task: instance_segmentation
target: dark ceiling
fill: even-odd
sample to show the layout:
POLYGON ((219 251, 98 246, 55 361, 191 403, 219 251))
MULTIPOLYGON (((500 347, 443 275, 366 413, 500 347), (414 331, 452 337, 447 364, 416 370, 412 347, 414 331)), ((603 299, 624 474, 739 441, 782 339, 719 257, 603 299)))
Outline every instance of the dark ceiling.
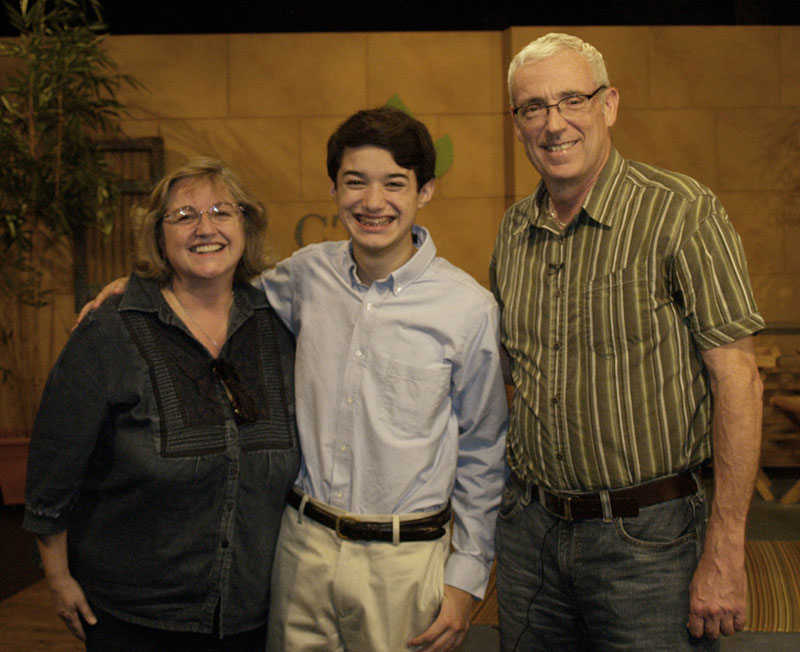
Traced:
MULTIPOLYGON (((350 31, 480 30, 500 30, 517 25, 760 25, 800 24, 800 1, 796 0, 542 0, 535 2, 528 0, 483 2, 478 8, 456 1, 430 0, 426 2, 396 0, 391 2, 380 0, 300 0, 280 2, 263 0, 104 0, 104 15, 110 34, 229 33, 350 31)), ((0 35, 15 34, 3 12, 0 35)), ((17 0, 6 0, 16 5, 17 0)))

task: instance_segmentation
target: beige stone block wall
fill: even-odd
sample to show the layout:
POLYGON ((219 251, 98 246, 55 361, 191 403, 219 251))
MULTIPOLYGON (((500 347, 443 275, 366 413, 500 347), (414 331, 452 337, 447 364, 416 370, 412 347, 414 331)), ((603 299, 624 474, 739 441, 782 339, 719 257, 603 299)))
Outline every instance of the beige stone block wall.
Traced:
MULTIPOLYGON (((266 203, 270 217, 269 236, 275 254, 286 257, 302 243, 346 237, 336 217, 325 166, 325 143, 332 130, 357 109, 382 105, 395 94, 428 125, 435 140, 449 135, 454 147, 454 164, 438 182, 437 196, 420 214, 419 221, 431 230, 440 253, 485 284, 494 236, 504 208, 532 191, 539 179, 514 137, 507 108, 506 73, 510 57, 531 40, 549 31, 569 31, 594 44, 604 53, 612 81, 620 91, 622 108, 612 136, 623 155, 693 175, 720 195, 742 237, 759 306, 768 321, 800 321, 800 256, 795 252, 800 242, 800 27, 516 27, 502 32, 368 33, 113 36, 106 41, 122 72, 136 76, 144 88, 123 90, 119 97, 132 108, 122 127, 129 136, 162 136, 168 170, 194 154, 211 154, 227 160, 266 203)), ((69 321, 64 312, 59 302, 59 322, 69 321)))
POLYGON ((359 108, 381 105, 396 93, 429 126, 435 139, 449 135, 456 155, 452 168, 438 182, 437 196, 419 218, 431 227, 449 257, 484 283, 492 241, 484 227, 500 218, 486 215, 487 206, 502 206, 531 192, 539 180, 512 132, 507 110, 506 69, 510 56, 532 39, 552 30, 569 31, 593 43, 604 53, 612 81, 620 89, 621 109, 613 140, 624 155, 687 173, 722 195, 743 238, 762 311, 772 320, 797 320, 800 303, 789 289, 797 286, 798 263, 793 251, 800 219, 791 197, 800 192, 800 27, 519 27, 500 32, 361 33, 125 36, 108 38, 108 48, 123 72, 136 76, 145 88, 124 90, 120 96, 132 109, 123 126, 131 136, 161 135, 165 142, 168 169, 194 154, 209 153, 228 160, 264 200, 271 214, 270 237, 279 256, 289 255, 298 245, 298 232, 303 243, 345 235, 334 223, 324 159, 326 138, 341 120, 359 108), (459 205, 457 220, 451 213, 459 205))
POLYGON ((106 41, 110 56, 119 64, 120 71, 133 76, 143 85, 142 89, 122 88, 118 98, 131 109, 131 117, 138 120, 156 118, 190 119, 199 118, 224 118, 229 116, 228 67, 228 37, 224 35, 177 35, 159 36, 122 36, 110 37, 106 41))
POLYGON ((349 114, 365 106, 368 102, 366 78, 368 73, 368 36, 364 34, 273 34, 229 36, 229 85, 232 115, 238 117, 274 116, 311 117, 323 115, 349 114))
POLYGON ((514 136, 507 110, 506 72, 511 56, 533 39, 550 31, 568 31, 594 44, 604 54, 612 82, 620 91, 621 109, 612 137, 622 155, 692 175, 720 195, 743 240, 759 306, 768 321, 800 321, 800 257, 795 252, 800 234, 800 27, 611 27, 517 27, 501 32, 307 34, 111 37, 110 45, 123 70, 140 78, 148 90, 126 91, 124 99, 135 107, 124 127, 133 135, 161 135, 166 142, 168 168, 197 152, 213 153, 229 161, 264 199, 271 214, 270 236, 277 254, 284 257, 297 248, 298 232, 304 243, 346 236, 335 220, 324 163, 326 138, 341 120, 359 108, 381 105, 396 93, 429 127, 435 140, 449 134, 455 148, 454 166, 438 181, 437 196, 419 217, 432 230, 440 252, 486 285, 494 229, 505 206, 531 192, 539 179, 514 136))
POLYGON ((133 107, 123 126, 130 136, 160 135, 165 141, 167 169, 177 166, 188 156, 204 153, 226 159, 266 203, 270 217, 270 242, 278 256, 287 256, 302 244, 347 236, 335 216, 325 164, 327 138, 341 121, 358 109, 383 105, 396 94, 414 114, 427 124, 435 141, 447 134, 453 143, 455 158, 452 167, 438 182, 437 196, 420 215, 420 222, 431 228, 440 251, 483 283, 488 284, 487 267, 497 223, 504 208, 507 149, 504 143, 504 118, 502 34, 495 32, 213 35, 201 39, 171 36, 111 37, 110 47, 122 70, 139 78, 145 88, 125 91, 123 99, 133 107))
POLYGON ((780 94, 780 27, 721 27, 658 27, 649 29, 650 87, 650 98, 653 105, 665 107, 725 107, 738 106, 757 107, 778 99, 780 94))
POLYGON ((625 157, 676 170, 693 177, 708 186, 718 190, 718 162, 714 152, 716 148, 716 117, 713 110, 704 108, 692 109, 673 109, 625 108, 625 96, 622 92, 622 109, 613 132, 614 144, 625 157))
MULTIPOLYGON (((124 71, 139 77, 147 89, 126 91, 123 98, 134 107, 124 127, 133 135, 160 135, 165 139, 168 168, 197 153, 212 153, 229 161, 264 200, 271 214, 270 236, 278 256, 288 255, 302 243, 345 235, 334 222, 324 158, 327 137, 340 121, 358 108, 381 105, 396 93, 429 127, 435 139, 449 135, 455 151, 454 166, 438 181, 437 198, 421 213, 419 221, 430 226, 443 253, 484 283, 493 239, 484 228, 500 218, 486 215, 487 206, 503 206, 530 193, 539 179, 514 138, 507 112, 506 69, 510 56, 535 37, 558 28, 522 27, 500 32, 212 35, 199 39, 189 36, 111 37, 109 46, 124 71)), ((594 43, 605 55, 612 82, 620 89, 621 109, 613 140, 624 155, 689 174, 723 196, 745 244, 761 308, 770 320, 796 320, 799 301, 786 302, 782 288, 794 288, 798 273, 790 242, 798 220, 786 195, 800 191, 800 27, 575 27, 566 30, 594 43), (764 211, 766 193, 773 208, 768 219, 753 214, 758 206, 764 211), (770 245, 766 224, 778 238, 770 245)))
POLYGON ((468 114, 481 114, 502 111, 503 105, 498 90, 502 75, 501 34, 496 32, 437 32, 433 33, 395 33, 370 35, 368 54, 369 62, 368 79, 370 104, 380 105, 386 98, 397 92, 414 112, 427 115, 468 114))

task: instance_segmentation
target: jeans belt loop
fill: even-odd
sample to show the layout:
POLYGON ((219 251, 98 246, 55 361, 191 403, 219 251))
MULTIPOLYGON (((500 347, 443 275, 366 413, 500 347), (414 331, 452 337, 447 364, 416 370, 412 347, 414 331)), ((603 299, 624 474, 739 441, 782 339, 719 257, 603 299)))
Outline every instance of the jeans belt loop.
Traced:
POLYGON ((517 484, 523 489, 523 493, 521 497, 521 502, 523 506, 527 507, 531 501, 534 497, 534 493, 537 489, 536 485, 526 480, 522 480, 517 476, 512 474, 512 478, 516 478, 520 481, 517 484))
POLYGON ((603 523, 613 523, 613 515, 610 498, 608 490, 603 490, 599 492, 599 494, 603 516, 603 523))
POLYGON ((572 521, 572 496, 568 496, 562 499, 564 507, 564 513, 563 517, 565 520, 572 521))
POLYGON ((691 477, 693 480, 697 489, 696 494, 704 499, 700 502, 705 502, 705 492, 702 480, 700 474, 696 468, 690 470, 691 477))
POLYGON ((393 513, 392 518, 392 535, 393 539, 392 542, 394 546, 399 546, 400 542, 400 520, 399 515, 393 513))
MULTIPOLYGON (((538 500, 540 505, 547 510, 546 496, 543 487, 539 486, 533 487, 538 490, 538 500)), ((528 493, 530 493, 531 485, 530 483, 527 483, 527 487, 528 493)))

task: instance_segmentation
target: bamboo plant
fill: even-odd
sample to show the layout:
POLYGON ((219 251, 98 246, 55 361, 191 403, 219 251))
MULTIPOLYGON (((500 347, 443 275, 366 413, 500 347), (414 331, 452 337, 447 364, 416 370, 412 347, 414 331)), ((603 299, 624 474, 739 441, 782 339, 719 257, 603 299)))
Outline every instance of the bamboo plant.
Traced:
POLYGON ((25 432, 31 428, 45 376, 56 355, 56 329, 66 327, 55 323, 51 304, 52 290, 63 275, 84 267, 75 263, 84 258, 87 229, 110 230, 116 191, 114 178, 97 146, 97 139, 116 134, 116 120, 125 108, 115 97, 122 84, 138 85, 130 76, 120 74, 104 47, 105 32, 99 0, 20 0, 17 8, 5 5, 10 19, 20 36, 0 43, 0 54, 6 74, 0 82, 0 304, 3 314, 0 327, 0 387, 5 395, 3 427, 25 432))

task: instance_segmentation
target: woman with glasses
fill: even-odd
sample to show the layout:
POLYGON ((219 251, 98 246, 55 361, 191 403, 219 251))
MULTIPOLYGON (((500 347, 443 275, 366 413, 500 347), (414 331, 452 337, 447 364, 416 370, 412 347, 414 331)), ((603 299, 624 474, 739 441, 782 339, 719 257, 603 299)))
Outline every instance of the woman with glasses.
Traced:
POLYGON ((265 210, 222 161, 195 157, 160 181, 137 220, 137 261, 126 290, 86 317, 74 332, 51 373, 41 403, 30 448, 25 527, 35 533, 57 613, 90 652, 264 651, 273 552, 287 492, 298 472, 299 456, 294 418, 292 338, 260 293, 247 282, 265 267, 265 210))

